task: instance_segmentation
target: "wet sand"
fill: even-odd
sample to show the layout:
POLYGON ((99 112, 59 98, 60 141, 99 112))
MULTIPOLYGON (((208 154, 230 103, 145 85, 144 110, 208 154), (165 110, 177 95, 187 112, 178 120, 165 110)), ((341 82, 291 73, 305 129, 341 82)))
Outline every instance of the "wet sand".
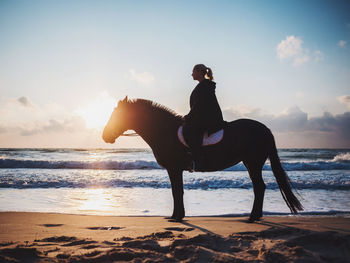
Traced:
POLYGON ((0 262, 48 262, 106 262, 123 261, 146 262, 259 262, 349 262, 350 256, 350 217, 324 216, 272 216, 264 217, 262 221, 255 223, 247 223, 245 217, 186 217, 182 223, 176 222, 170 222, 162 217, 125 217, 76 215, 45 213, 0 212, 0 262))

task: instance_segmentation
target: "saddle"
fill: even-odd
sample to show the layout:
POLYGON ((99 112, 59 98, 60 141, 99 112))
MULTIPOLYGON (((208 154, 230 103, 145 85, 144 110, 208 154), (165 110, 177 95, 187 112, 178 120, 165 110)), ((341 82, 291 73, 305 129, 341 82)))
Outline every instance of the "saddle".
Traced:
MULTIPOLYGON (((223 138, 224 134, 224 130, 222 129, 208 136, 208 132, 205 132, 203 138, 202 146, 207 146, 216 144, 220 142, 223 138)), ((183 131, 183 126, 181 125, 178 129, 177 135, 180 142, 187 147, 189 147, 186 142, 184 138, 183 131)))

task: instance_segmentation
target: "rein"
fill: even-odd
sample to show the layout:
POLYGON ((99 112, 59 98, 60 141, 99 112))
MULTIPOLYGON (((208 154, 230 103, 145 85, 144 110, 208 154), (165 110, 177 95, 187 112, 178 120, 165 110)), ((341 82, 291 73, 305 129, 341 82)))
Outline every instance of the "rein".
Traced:
POLYGON ((136 133, 126 133, 124 134, 124 133, 120 135, 122 136, 140 136, 136 133))

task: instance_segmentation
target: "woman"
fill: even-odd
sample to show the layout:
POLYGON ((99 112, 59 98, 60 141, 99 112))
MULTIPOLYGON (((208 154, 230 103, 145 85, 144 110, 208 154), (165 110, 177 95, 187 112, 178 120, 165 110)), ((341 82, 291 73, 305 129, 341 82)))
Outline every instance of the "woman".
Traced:
POLYGON ((201 153, 201 148, 204 132, 207 131, 209 135, 221 129, 224 123, 222 113, 215 94, 216 83, 213 80, 213 74, 211 69, 202 64, 198 64, 194 66, 192 74, 193 79, 199 81, 199 84, 195 87, 190 96, 190 111, 184 118, 185 121, 183 129, 185 139, 190 148, 194 161, 194 169, 197 170, 204 168, 204 159, 201 153))

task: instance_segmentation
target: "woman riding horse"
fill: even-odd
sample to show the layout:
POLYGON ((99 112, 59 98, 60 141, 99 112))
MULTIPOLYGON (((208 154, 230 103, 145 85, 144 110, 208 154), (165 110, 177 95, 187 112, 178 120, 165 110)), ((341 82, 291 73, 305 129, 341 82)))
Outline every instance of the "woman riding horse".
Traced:
POLYGON ((208 135, 221 129, 224 123, 222 113, 218 102, 215 93, 216 84, 213 80, 213 74, 211 69, 202 64, 198 64, 194 66, 192 74, 193 79, 199 81, 199 83, 192 92, 190 98, 190 111, 184 118, 185 122, 183 126, 183 131, 186 142, 190 148, 194 162, 194 170, 201 170, 206 162, 201 151, 204 132, 208 131, 208 135))
MULTIPOLYGON (((184 118, 165 107, 154 102, 141 99, 131 100, 126 99, 119 101, 104 129, 102 136, 105 142, 112 143, 127 130, 133 130, 145 140, 152 150, 158 164, 166 169, 170 179, 174 204, 173 213, 170 218, 180 222, 185 215, 183 196, 183 171, 187 170, 191 163, 186 146, 178 139, 178 131, 183 122, 184 118)), ((266 186, 262 177, 262 169, 265 161, 269 158, 272 171, 275 177, 283 198, 293 214, 304 209, 292 190, 290 180, 283 168, 279 158, 273 134, 265 125, 257 121, 246 119, 240 119, 225 123, 223 139, 218 143, 204 147, 201 150, 208 159, 203 169, 195 169, 199 171, 217 171, 225 169, 241 162, 245 165, 251 178, 254 192, 254 201, 252 211, 249 218, 250 223, 259 219, 263 216, 263 203, 266 186)), ((221 125, 217 124, 222 121, 222 115, 215 96, 215 84, 210 80, 202 80, 192 93, 191 112, 186 117, 185 126, 189 127, 194 120, 209 119, 199 123, 199 130, 195 125, 194 132, 195 136, 201 136, 204 130, 212 132, 221 125)), ((211 71, 205 67, 201 72, 200 76, 208 75, 212 77, 211 71)), ((196 70, 193 78, 198 80, 196 70)))

